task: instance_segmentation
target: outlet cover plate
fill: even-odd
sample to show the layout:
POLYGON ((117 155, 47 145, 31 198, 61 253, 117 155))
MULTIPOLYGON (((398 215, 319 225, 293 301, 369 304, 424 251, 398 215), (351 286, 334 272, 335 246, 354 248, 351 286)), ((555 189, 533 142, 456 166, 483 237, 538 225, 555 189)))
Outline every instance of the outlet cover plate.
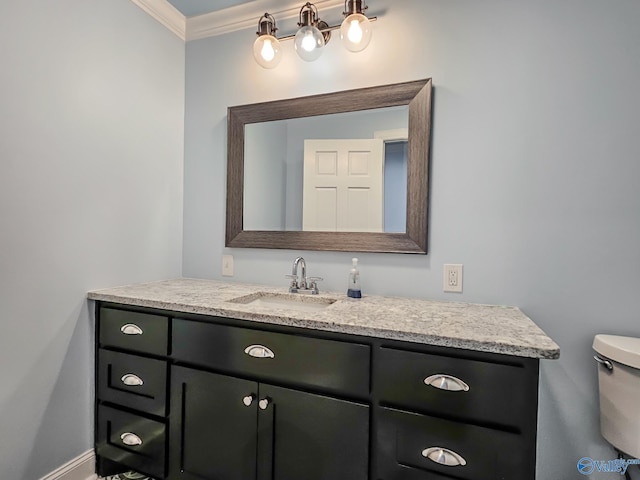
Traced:
POLYGON ((444 264, 443 273, 443 291, 445 292, 462 293, 463 277, 463 264, 444 264))

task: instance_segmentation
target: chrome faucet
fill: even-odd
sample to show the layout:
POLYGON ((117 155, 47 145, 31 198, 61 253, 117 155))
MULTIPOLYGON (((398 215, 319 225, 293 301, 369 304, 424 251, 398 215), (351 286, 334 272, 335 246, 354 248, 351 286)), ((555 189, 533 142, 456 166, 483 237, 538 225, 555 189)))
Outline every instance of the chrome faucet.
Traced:
POLYGON ((306 289, 307 287, 306 267, 306 263, 303 257, 297 257, 294 261, 292 269, 292 275, 294 275, 296 279, 298 288, 306 289), (298 281, 298 265, 301 269, 301 276, 300 281, 298 281))
POLYGON ((291 275, 286 276, 292 280, 289 289, 289 293, 314 294, 320 293, 317 286, 317 282, 323 279, 319 277, 307 277, 306 272, 306 263, 303 257, 299 256, 294 260, 291 275), (298 273, 298 267, 300 267, 300 276, 298 273))

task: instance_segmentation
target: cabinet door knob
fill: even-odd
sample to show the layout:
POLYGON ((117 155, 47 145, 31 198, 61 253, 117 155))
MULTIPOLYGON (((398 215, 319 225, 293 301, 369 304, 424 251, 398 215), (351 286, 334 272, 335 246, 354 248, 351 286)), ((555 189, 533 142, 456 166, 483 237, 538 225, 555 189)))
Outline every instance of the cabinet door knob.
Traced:
POLYGON ((274 352, 267 347, 262 345, 251 345, 245 348, 244 352, 248 355, 255 358, 274 358, 275 356, 274 352))
POLYGON ((262 410, 266 410, 268 407, 270 403, 270 401, 268 398, 264 398, 259 401, 259 408, 262 410))
POLYGON ((248 407, 252 405, 253 400, 255 399, 255 395, 253 394, 252 394, 245 396, 242 400, 244 405, 248 407))
POLYGON ((142 386, 144 383, 142 379, 136 375, 134 374, 126 374, 121 377, 121 379, 122 383, 128 386, 142 386))
POLYGON ((436 374, 428 377, 423 380, 425 384, 442 390, 451 391, 462 391, 467 392, 471 388, 463 381, 453 376, 445 374, 436 374))
POLYGON ((436 463, 447 466, 463 466, 467 463, 465 459, 454 451, 440 447, 431 447, 422 451, 422 456, 436 463))
POLYGON ((120 437, 123 444, 130 446, 138 446, 143 444, 143 442, 141 438, 133 433, 127 432, 123 433, 120 437))
POLYGON ((121 332, 126 335, 141 335, 143 334, 143 330, 137 325, 133 324, 124 324, 120 329, 121 332))

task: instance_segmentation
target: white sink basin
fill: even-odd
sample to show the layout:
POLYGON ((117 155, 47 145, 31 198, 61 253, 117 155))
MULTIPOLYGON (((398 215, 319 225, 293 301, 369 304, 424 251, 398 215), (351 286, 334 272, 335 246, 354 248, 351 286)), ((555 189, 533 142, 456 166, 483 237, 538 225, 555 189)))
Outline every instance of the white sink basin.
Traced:
POLYGON ((264 292, 257 292, 252 294, 232 299, 229 302, 254 306, 258 306, 268 308, 272 310, 280 310, 315 311, 322 310, 335 303, 335 299, 324 298, 310 295, 298 294, 283 294, 264 292))

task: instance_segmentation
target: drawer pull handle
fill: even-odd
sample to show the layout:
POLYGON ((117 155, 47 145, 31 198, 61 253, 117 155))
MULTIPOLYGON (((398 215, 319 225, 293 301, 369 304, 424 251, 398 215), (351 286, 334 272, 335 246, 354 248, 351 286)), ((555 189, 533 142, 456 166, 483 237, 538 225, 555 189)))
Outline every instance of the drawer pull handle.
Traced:
POLYGON ((125 324, 120 329, 123 334, 128 335, 141 335, 143 334, 143 330, 137 325, 133 324, 125 324))
POLYGON ((449 449, 438 447, 431 447, 422 451, 422 456, 436 463, 447 466, 462 466, 466 465, 466 461, 463 457, 449 449))
POLYGON ((251 345, 246 347, 244 351, 249 356, 257 358, 274 358, 275 356, 272 350, 264 346, 260 345, 251 345))
POLYGON ((124 433, 120 436, 120 437, 123 444, 130 446, 138 446, 143 444, 143 443, 142 439, 138 436, 132 433, 128 432, 124 433))
POLYGON ((121 380, 124 385, 131 386, 142 386, 144 383, 142 379, 136 375, 134 374, 125 374, 125 375, 121 377, 121 380))
POLYGON ((251 394, 244 397, 243 398, 243 404, 247 407, 251 406, 254 399, 255 399, 255 395, 253 394, 251 394))
POLYGON ((262 410, 266 410, 268 407, 270 403, 270 402, 269 398, 264 398, 259 401, 259 408, 262 410))
POLYGON ((451 391, 462 391, 467 392, 470 388, 465 382, 455 377, 449 375, 443 374, 436 374, 428 377, 423 380, 425 384, 442 390, 451 391))

